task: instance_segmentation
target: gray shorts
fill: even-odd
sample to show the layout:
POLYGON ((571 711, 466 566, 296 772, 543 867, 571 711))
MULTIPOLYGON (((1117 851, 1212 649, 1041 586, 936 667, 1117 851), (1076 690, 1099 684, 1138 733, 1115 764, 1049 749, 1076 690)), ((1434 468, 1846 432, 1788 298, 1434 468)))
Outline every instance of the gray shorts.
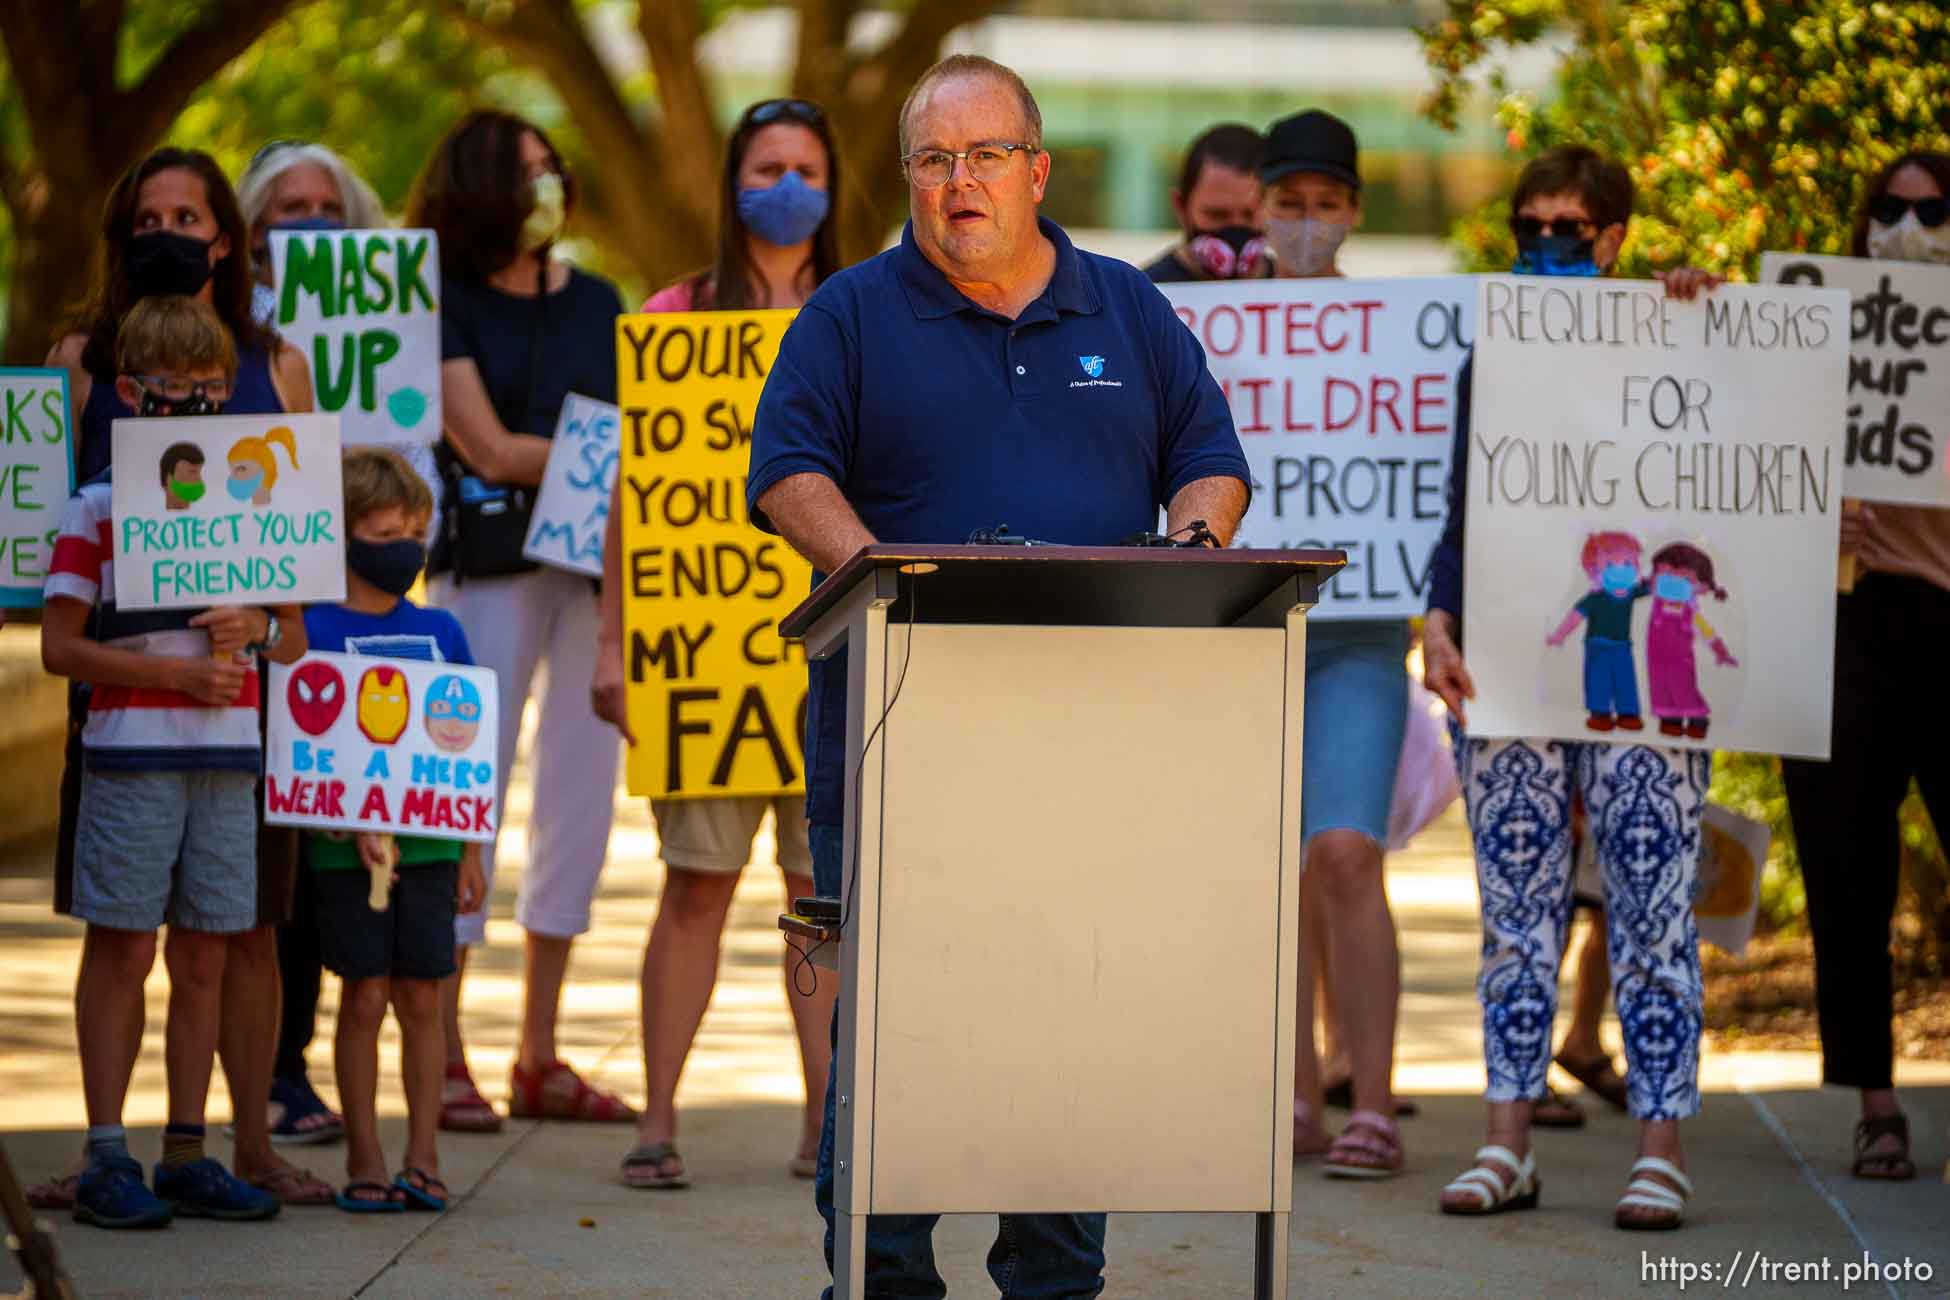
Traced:
POLYGON ((810 875, 811 859, 803 795, 768 797, 756 796, 652 801, 664 863, 683 869, 712 874, 738 873, 752 858, 752 842, 769 807, 775 813, 778 862, 784 871, 798 875, 810 875))
POLYGON ((152 931, 165 924, 208 933, 237 933, 257 925, 257 835, 253 773, 236 771, 122 772, 90 770, 82 775, 75 841, 74 916, 95 925, 134 931, 152 931))

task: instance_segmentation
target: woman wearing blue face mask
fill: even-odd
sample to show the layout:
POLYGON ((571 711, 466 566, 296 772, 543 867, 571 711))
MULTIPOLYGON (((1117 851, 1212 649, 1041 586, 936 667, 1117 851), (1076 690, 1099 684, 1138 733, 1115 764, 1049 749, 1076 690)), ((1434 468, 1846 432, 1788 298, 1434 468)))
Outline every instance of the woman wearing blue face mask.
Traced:
MULTIPOLYGON (((1567 743, 1542 738, 1488 739, 1468 736, 1465 703, 1475 693, 1460 647, 1471 371, 1467 364, 1459 380, 1446 527, 1431 560, 1424 644, 1426 686, 1444 699, 1454 719, 1457 755, 1476 857, 1484 937, 1480 981, 1487 1077, 1487 1140, 1472 1165, 1443 1190, 1440 1208, 1451 1215, 1486 1215, 1537 1206, 1539 1181, 1529 1132, 1546 1094, 1559 969, 1572 903, 1572 799, 1581 795, 1605 885, 1613 990, 1628 1062, 1627 1104, 1639 1124, 1639 1155, 1613 1217, 1619 1229, 1677 1228, 1692 1190, 1680 1141, 1680 1121, 1699 1111, 1698 1069, 1703 997, 1691 903, 1697 879, 1701 819, 1710 775, 1710 754, 1630 741, 1567 743), (1629 845, 1631 862, 1611 859, 1629 845)), ((1607 274, 1624 243, 1634 197, 1629 171, 1587 148, 1560 148, 1534 158, 1518 179, 1512 205, 1519 273, 1585 276, 1607 274)), ((1719 279, 1687 267, 1663 276, 1668 296, 1690 298, 1719 279)))
POLYGON ((276 308, 268 234, 278 230, 375 229, 387 225, 384 210, 375 192, 339 155, 321 145, 291 140, 273 140, 259 149, 240 176, 237 187, 240 210, 250 229, 250 253, 256 280, 253 310, 268 324, 276 308))
MULTIPOLYGON (((1858 1179, 1902 1181, 1916 1177, 1907 1122, 1893 1086, 1893 987, 1889 938, 1904 854, 1899 811, 1914 779, 1941 838, 1950 835, 1950 759, 1942 744, 1945 716, 1940 695, 1923 685, 1934 680, 1950 624, 1950 509, 1882 503, 1843 517, 1843 550, 1860 564, 1853 590, 1838 597, 1831 761, 1783 760, 1782 771, 1803 873, 1816 963, 1816 992, 1825 1082, 1859 1092, 1852 1172, 1858 1179)), ((1950 154, 1920 150, 1898 158, 1870 181, 1849 250, 1856 257, 1950 265, 1950 154)))
MULTIPOLYGON (((652 801, 668 874, 644 961, 641 990, 647 1097, 634 1148, 623 1159, 622 1176, 631 1187, 681 1187, 688 1179, 676 1145, 676 1084, 716 982, 721 933, 736 885, 767 809, 774 815, 787 899, 814 894, 804 800, 796 797, 652 801)), ((650 297, 644 312, 799 307, 840 264, 837 251, 839 164, 823 110, 803 100, 777 99, 755 104, 743 114, 728 140, 721 193, 719 254, 715 264, 650 297)), ((811 996, 801 996, 790 978, 799 953, 789 944, 782 953, 807 1090, 801 1136, 790 1167, 800 1178, 813 1176, 831 1055, 829 1031, 836 984, 822 979, 811 996)), ((606 538, 602 631, 592 689, 595 711, 630 737, 625 716, 621 597, 620 496, 613 495, 606 538)))

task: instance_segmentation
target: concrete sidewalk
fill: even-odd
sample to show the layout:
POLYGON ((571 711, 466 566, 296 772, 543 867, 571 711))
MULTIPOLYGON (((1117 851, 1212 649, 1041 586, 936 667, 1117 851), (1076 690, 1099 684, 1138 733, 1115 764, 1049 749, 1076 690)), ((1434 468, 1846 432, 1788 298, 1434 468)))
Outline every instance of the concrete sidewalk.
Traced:
MULTIPOLYGON (((1620 1234, 1609 1223, 1634 1148, 1630 1121, 1594 1107, 1586 1130, 1539 1135, 1544 1208, 1480 1223, 1437 1214, 1438 1188, 1468 1163, 1481 1137, 1479 1030, 1472 989, 1478 941, 1466 839, 1454 814, 1391 862, 1391 887, 1402 929, 1406 987, 1398 1087, 1422 1102, 1422 1116, 1403 1123, 1410 1168, 1397 1180, 1364 1184, 1326 1182, 1312 1163, 1295 1166, 1294 1296, 1624 1296, 1678 1294, 1679 1277, 1663 1260, 1735 1270, 1730 1286, 1755 1294, 1840 1294, 1845 1265, 1910 1264, 1909 1281, 1853 1285, 1851 1294, 1950 1297, 1950 1186, 1941 1181, 1950 1117, 1950 1064, 1902 1063, 1921 1180, 1906 1186, 1859 1184, 1846 1176, 1852 1098, 1820 1088, 1812 1054, 1717 1054, 1707 1060, 1705 1113, 1686 1130, 1698 1199, 1679 1234, 1620 1234), (1828 1265, 1830 1281, 1788 1282, 1788 1263, 1828 1265)), ((58 1222, 62 1255, 83 1296, 468 1297, 486 1295, 813 1298, 825 1278, 809 1184, 789 1177, 801 1095, 778 961, 779 875, 770 868, 749 871, 737 897, 718 990, 684 1081, 682 1145, 695 1182, 687 1192, 630 1192, 615 1179, 629 1129, 514 1122, 500 1136, 443 1136, 442 1161, 460 1200, 446 1216, 353 1217, 328 1209, 289 1209, 270 1225, 179 1223, 163 1233, 116 1234, 58 1222)), ((49 915, 44 853, 28 853, 0 878, 0 1136, 24 1179, 56 1173, 73 1159, 83 1121, 69 1000, 80 928, 49 915)), ((595 930, 578 944, 564 1016, 566 1055, 605 1085, 641 1096, 634 979, 663 874, 643 802, 622 800, 595 930)), ((1249 1294, 1252 1225, 1246 1216, 1116 1216, 1111 1221, 1108 1296, 1138 1300, 1200 1300, 1249 1294)), ((477 1072, 490 1094, 502 1098, 518 1012, 519 934, 511 919, 523 837, 508 834, 489 941, 468 979, 468 1016, 477 1072)), ((131 1097, 132 1146, 147 1160, 159 1151, 164 980, 150 982, 149 1039, 131 1097)), ((953 1296, 994 1295, 982 1267, 993 1219, 944 1220, 936 1244, 953 1296)), ((396 1160, 403 1129, 391 1038, 381 1084, 389 1151, 396 1160)), ((312 1057, 315 1077, 329 1081, 331 980, 312 1057)), ((337 1182, 343 1147, 299 1149, 298 1161, 337 1182)), ((4 1260, 0 1291, 19 1284, 4 1260)), ((519 784, 509 814, 523 816, 519 784)))

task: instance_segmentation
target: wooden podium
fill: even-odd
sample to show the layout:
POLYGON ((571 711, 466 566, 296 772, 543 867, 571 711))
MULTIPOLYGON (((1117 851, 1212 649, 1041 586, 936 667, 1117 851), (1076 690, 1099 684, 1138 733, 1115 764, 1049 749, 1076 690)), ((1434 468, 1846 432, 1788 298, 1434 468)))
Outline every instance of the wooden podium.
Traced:
POLYGON ((780 625, 816 659, 848 648, 843 923, 817 960, 838 969, 835 1297, 863 1298, 866 1215, 887 1213, 1250 1212, 1256 1215, 1255 1297, 1284 1300, 1292 1173, 1291 1140, 1306 610, 1345 557, 1338 551, 876 545, 858 552, 780 625))

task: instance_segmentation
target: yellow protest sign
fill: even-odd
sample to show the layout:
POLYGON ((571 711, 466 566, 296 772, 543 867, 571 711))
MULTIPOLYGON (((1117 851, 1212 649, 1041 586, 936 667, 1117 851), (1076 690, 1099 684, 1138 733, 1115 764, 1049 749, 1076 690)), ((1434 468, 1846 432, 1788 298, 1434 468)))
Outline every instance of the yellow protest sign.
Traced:
POLYGON ((745 497, 752 424, 764 382, 794 310, 649 314, 618 317, 617 347, 621 420, 620 492, 625 662, 629 723, 636 742, 628 754, 627 785, 631 794, 683 798, 796 793, 803 790, 803 728, 807 680, 803 649, 781 642, 776 625, 810 590, 810 568, 782 539, 759 532, 748 520, 745 497))

